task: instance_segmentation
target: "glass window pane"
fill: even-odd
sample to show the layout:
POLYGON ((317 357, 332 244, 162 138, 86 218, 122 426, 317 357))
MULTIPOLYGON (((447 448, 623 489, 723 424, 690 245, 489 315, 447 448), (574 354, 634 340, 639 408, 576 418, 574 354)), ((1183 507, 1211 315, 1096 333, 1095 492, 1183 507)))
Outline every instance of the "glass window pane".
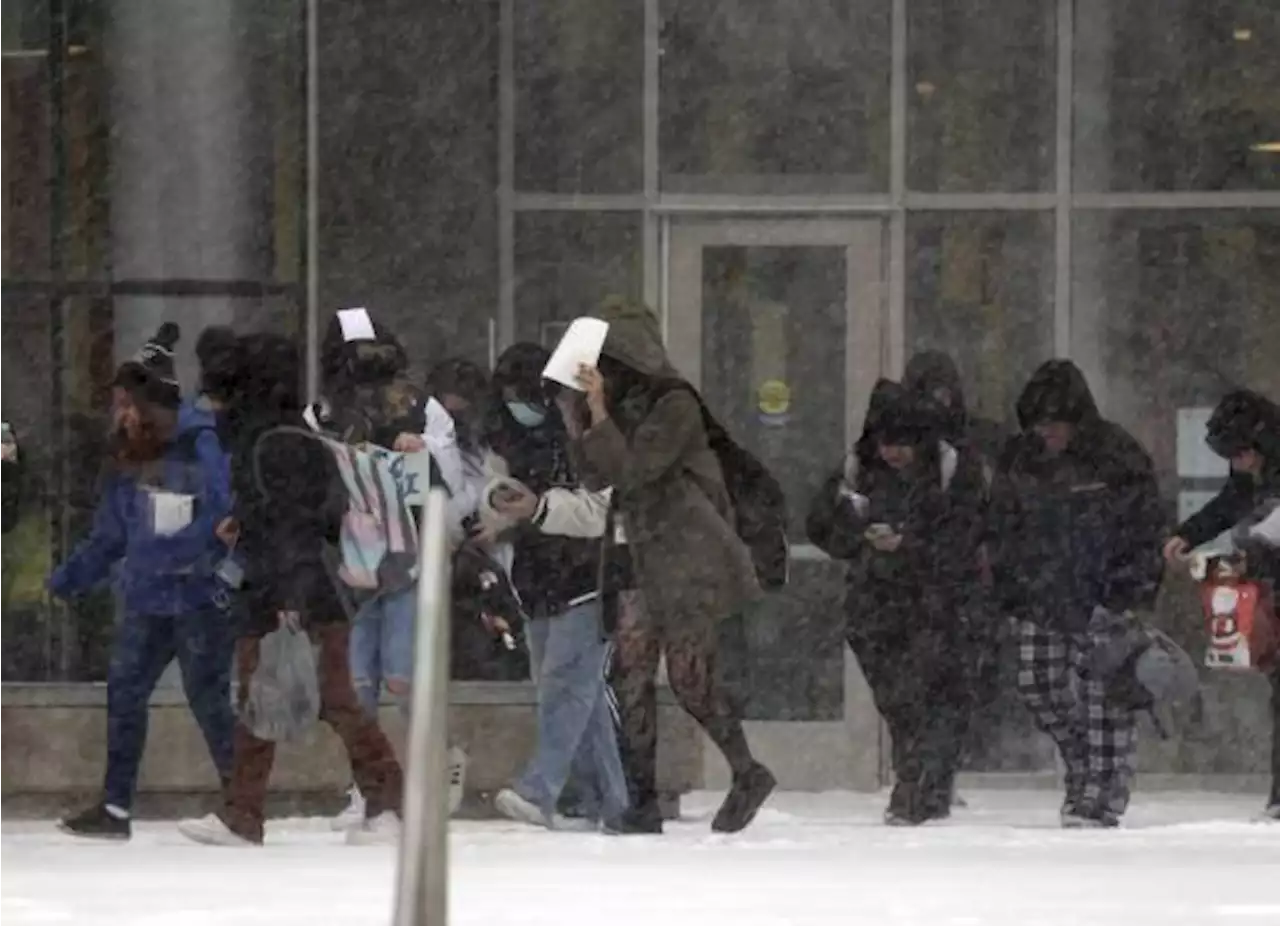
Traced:
POLYGON ((1076 189, 1094 191, 1148 191, 1280 189, 1280 11, 1274 0, 1167 0, 1159 5, 1159 25, 1153 29, 1152 7, 1141 3, 1090 3, 1077 5, 1074 104, 1074 184, 1076 189))
MULTIPOLYGON (((701 249, 702 381, 706 402, 737 441, 757 455, 781 482, 790 504, 789 534, 794 544, 807 544, 804 523, 809 498, 846 451, 845 381, 848 316, 846 248, 839 246, 708 246, 701 249)), ((740 692, 748 718, 775 720, 834 720, 843 713, 843 646, 838 621, 831 622, 827 599, 817 603, 827 571, 810 562, 793 562, 793 587, 753 612, 748 620, 726 624, 728 658, 745 676, 740 692)))
MULTIPOLYGON (((1038 213, 926 213, 909 215, 907 228, 908 268, 906 331, 907 356, 922 350, 943 350, 955 360, 960 372, 970 411, 1003 424, 1006 430, 1016 427, 1013 409, 1019 392, 1037 366, 1053 355, 1053 215, 1038 213)), ((1006 646, 1000 653, 1001 696, 974 719, 974 739, 968 760, 970 768, 983 771, 1027 771, 1053 768, 1053 750, 1038 733, 1016 694, 1016 652, 1006 646)))
POLYGON ((642 188, 643 0, 548 0, 537 3, 515 3, 516 185, 522 191, 597 193, 639 192, 642 188))
POLYGON ((697 0, 661 0, 662 36, 660 125, 662 184, 665 191, 716 193, 852 193, 888 189, 889 24, 891 3, 886 0, 852 3, 837 0, 794 0, 788 3, 748 0, 708 3, 697 0))
POLYGON ((568 323, 578 316, 593 314, 605 298, 613 294, 639 299, 642 295, 641 217, 634 213, 553 213, 517 213, 515 228, 515 304, 517 340, 538 342, 554 348, 568 323))
POLYGON ((1273 396, 1280 395, 1280 216, 1277 209, 1242 212, 1088 212, 1075 215, 1073 227, 1073 336, 1076 355, 1097 357, 1096 386, 1105 398, 1105 408, 1152 452, 1164 486, 1172 492, 1184 487, 1178 479, 1176 445, 1178 408, 1212 406, 1227 389, 1242 385, 1273 396))
POLYGON ((971 409, 997 421, 1010 422, 1018 392, 1039 364, 1053 356, 1053 215, 1047 212, 1023 213, 913 213, 908 216, 906 333, 907 355, 922 350, 944 350, 952 356, 961 371, 971 409))
POLYGON ((49 173, 51 168, 49 90, 49 69, 44 56, 19 57, 5 56, 2 63, 3 83, 3 163, 0 172, 4 175, 1 246, 5 279, 47 279, 50 271, 50 223, 51 218, 49 173))
POLYGON ((1049 0, 1013 4, 991 0, 958 3, 947 0, 912 0, 908 5, 908 87, 907 184, 913 190, 936 192, 1017 192, 1047 190, 1053 187, 1055 139, 1056 3, 1049 0))

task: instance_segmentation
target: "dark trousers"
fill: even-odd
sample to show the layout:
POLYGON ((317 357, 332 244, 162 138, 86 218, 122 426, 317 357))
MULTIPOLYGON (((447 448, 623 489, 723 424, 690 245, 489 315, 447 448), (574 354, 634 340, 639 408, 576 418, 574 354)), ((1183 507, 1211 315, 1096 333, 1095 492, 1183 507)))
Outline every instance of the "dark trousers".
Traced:
POLYGON ((892 763, 895 781, 888 810, 899 817, 918 822, 948 813, 953 785, 960 765, 971 713, 970 680, 960 632, 950 634, 905 624, 879 629, 851 629, 847 638, 872 691, 874 700, 892 736, 892 763))
POLYGON ((149 700, 164 670, 176 656, 179 663, 185 695, 205 739, 211 759, 224 780, 232 766, 232 733, 234 722, 229 689, 234 635, 228 613, 213 609, 172 616, 125 614, 117 630, 108 671, 107 766, 104 783, 104 802, 126 809, 131 807, 148 729, 149 700))
MULTIPOLYGON (((344 623, 313 625, 307 632, 320 649, 317 665, 321 702, 320 719, 329 724, 340 737, 348 754, 355 783, 366 800, 366 816, 373 817, 387 810, 400 812, 403 782, 401 768, 392 747, 377 722, 364 711, 354 688, 349 665, 349 627, 344 623)), ((253 842, 262 842, 267 791, 275 753, 275 743, 256 738, 242 723, 234 724, 234 761, 222 819, 232 831, 253 842)), ((244 636, 236 642, 238 683, 237 703, 242 705, 248 697, 250 681, 259 662, 261 636, 244 636)))
POLYGON ((701 725, 711 740, 720 748, 735 775, 748 771, 754 763, 742 728, 741 715, 728 689, 721 683, 716 668, 716 624, 709 619, 699 626, 687 625, 669 628, 656 626, 646 611, 640 591, 621 592, 617 606, 613 691, 616 696, 620 728, 620 749, 632 805, 638 811, 657 807, 657 712, 656 679, 661 655, 666 655, 669 683, 681 707, 701 725))

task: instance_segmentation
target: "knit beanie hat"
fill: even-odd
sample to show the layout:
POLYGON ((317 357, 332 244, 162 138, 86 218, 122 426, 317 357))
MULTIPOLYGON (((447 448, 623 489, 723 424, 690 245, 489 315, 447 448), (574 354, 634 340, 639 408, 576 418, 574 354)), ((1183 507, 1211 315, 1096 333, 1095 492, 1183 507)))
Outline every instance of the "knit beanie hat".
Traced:
POLYGON ((174 354, 174 349, 180 338, 180 327, 174 323, 165 321, 151 339, 147 341, 133 357, 121 365, 113 382, 113 386, 119 386, 151 403, 161 406, 175 409, 180 405, 181 393, 176 377, 174 354))

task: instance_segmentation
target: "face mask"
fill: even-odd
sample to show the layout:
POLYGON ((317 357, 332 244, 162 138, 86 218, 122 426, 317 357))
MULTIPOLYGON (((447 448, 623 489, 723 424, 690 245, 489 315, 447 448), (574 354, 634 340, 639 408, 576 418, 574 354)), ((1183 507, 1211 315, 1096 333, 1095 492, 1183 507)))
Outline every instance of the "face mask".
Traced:
POLYGON ((546 408, 527 402, 507 402, 506 406, 508 411, 517 423, 526 428, 535 428, 544 423, 548 414, 546 408))

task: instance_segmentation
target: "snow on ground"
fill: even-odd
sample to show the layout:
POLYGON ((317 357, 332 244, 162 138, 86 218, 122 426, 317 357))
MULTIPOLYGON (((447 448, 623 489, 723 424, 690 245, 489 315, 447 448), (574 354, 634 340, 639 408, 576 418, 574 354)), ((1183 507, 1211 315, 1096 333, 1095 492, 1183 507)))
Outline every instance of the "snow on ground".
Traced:
MULTIPOLYGON (((1064 832, 1056 827, 1057 797, 1047 792, 983 792, 967 795, 973 807, 948 823, 914 830, 889 829, 878 824, 884 797, 850 794, 778 795, 746 833, 731 837, 712 835, 707 826, 719 796, 699 793, 686 800, 686 818, 661 837, 608 837, 596 834, 543 832, 503 822, 457 822, 451 829, 451 925, 552 924, 556 926, 827 924, 982 926, 1280 924, 1280 826, 1246 823, 1258 809, 1258 798, 1215 795, 1143 795, 1122 831, 1064 832)), ((391 915, 394 852, 388 847, 347 848, 322 820, 289 820, 271 824, 265 849, 216 849, 186 844, 170 824, 142 823, 129 844, 107 845, 71 841, 45 823, 3 824, 0 917, 5 926, 215 926, 388 926, 391 915)))

